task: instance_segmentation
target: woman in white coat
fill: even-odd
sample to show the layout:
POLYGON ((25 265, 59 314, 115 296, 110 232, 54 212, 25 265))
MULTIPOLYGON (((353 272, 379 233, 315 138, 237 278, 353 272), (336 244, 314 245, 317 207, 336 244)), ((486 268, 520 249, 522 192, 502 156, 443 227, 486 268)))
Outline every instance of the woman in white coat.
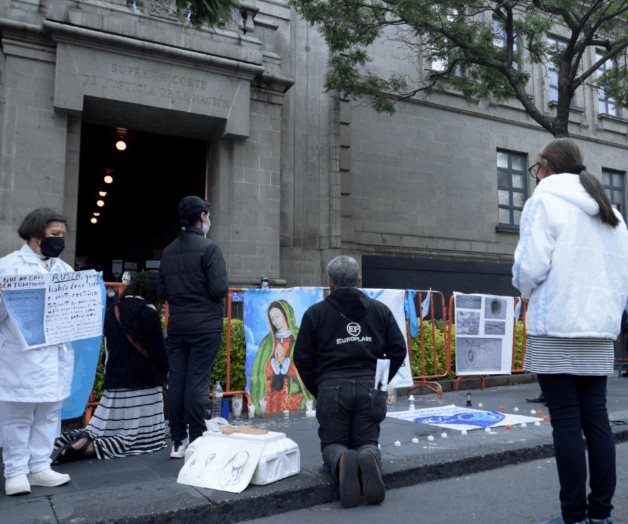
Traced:
POLYGON ((580 152, 574 141, 564 138, 552 141, 544 148, 530 173, 540 181, 532 196, 526 203, 521 217, 520 238, 514 255, 513 284, 529 302, 526 319, 527 341, 524 369, 536 373, 550 413, 560 489, 561 517, 548 521, 552 523, 609 523, 616 482, 614 438, 610 426, 606 405, 607 375, 614 372, 614 342, 620 331, 622 313, 628 297, 628 231, 620 213, 613 209, 601 183, 585 170, 580 152), (587 455, 590 480, 590 493, 587 498, 587 455))
MULTIPOLYGON (((23 350, 13 323, 9 319, 5 308, 0 303, 0 411, 3 415, 0 424, 6 495, 16 495, 30 493, 31 486, 59 486, 70 481, 69 475, 55 472, 50 468, 54 440, 60 431, 60 412, 63 399, 69 396, 73 370, 73 351, 71 345, 65 344, 23 350)), ((66 218, 50 209, 35 209, 27 215, 18 229, 18 234, 25 242, 21 249, 0 259, 0 276, 31 274, 72 272, 72 268, 58 257, 64 247, 64 235, 66 231, 66 218)))

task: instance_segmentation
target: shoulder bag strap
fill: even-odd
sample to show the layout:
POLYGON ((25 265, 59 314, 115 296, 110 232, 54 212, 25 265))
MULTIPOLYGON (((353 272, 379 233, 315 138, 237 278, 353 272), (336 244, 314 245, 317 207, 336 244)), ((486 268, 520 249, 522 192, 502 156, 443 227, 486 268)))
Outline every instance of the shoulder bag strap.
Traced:
POLYGON ((150 355, 146 349, 140 344, 134 340, 131 336, 124 332, 121 325, 120 320, 120 314, 119 305, 115 303, 114 308, 114 313, 117 321, 121 329, 133 347, 145 357, 145 358, 150 359, 150 355))

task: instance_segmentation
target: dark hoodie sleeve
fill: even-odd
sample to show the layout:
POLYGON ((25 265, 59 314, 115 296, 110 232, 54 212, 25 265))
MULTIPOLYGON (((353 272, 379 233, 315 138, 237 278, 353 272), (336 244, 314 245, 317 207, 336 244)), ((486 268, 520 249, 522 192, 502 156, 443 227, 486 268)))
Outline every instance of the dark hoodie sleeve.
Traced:
POLYGON ((220 248, 213 242, 206 252, 204 262, 208 285, 208 292, 210 296, 215 299, 221 299, 227 295, 229 284, 225 261, 220 248))
POLYGON ((165 380, 168 369, 168 359, 159 314, 153 309, 145 305, 141 310, 138 317, 138 330, 145 349, 150 353, 152 361, 165 380))
POLYGON ((403 363, 407 352, 407 347, 402 333, 401 332, 392 312, 387 307, 386 334, 386 347, 385 349, 387 358, 390 359, 390 365, 389 382, 393 378, 403 363))
POLYGON ((294 362, 300 377, 306 387, 311 394, 317 396, 317 388, 315 379, 316 355, 318 344, 310 312, 308 309, 303 317, 295 345, 293 356, 294 362))

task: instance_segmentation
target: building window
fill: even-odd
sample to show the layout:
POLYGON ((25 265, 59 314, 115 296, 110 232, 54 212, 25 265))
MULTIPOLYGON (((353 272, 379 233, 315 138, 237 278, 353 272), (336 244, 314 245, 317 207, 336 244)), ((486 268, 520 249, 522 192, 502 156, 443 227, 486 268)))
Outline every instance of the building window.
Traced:
MULTIPOLYGON (((507 45, 507 36, 503 21, 496 17, 492 17, 493 45, 498 48, 505 49, 507 45)), ((521 40, 519 36, 515 34, 513 44, 513 52, 515 56, 515 61, 513 65, 514 69, 519 71, 519 62, 521 59, 521 40)))
POLYGON ((525 154, 502 150, 497 150, 498 210, 498 217, 499 225, 503 227, 515 229, 519 227, 520 219, 522 210, 528 195, 527 185, 527 155, 525 154))
MULTIPOLYGON (((433 4, 431 8, 435 13, 446 16, 446 19, 451 23, 455 22, 459 14, 458 10, 454 8, 443 8, 437 4, 433 4)), ((445 72, 449 67, 449 63, 448 59, 437 55, 432 55, 430 59, 431 63, 431 69, 436 72, 445 72)), ((465 76, 464 69, 460 64, 455 64, 451 71, 451 76, 461 77, 461 78, 465 76)))
POLYGON ((626 216, 625 197, 625 172, 616 170, 603 168, 602 171, 602 182, 608 196, 612 204, 616 206, 624 216, 626 216))
MULTIPOLYGON (((608 96, 606 89, 603 84, 598 87, 598 110, 599 114, 604 114, 617 117, 621 116, 616 104, 616 102, 614 98, 608 96)), ((599 68, 597 72, 598 78, 613 67, 612 61, 606 60, 599 68)), ((596 54, 596 61, 601 59, 603 55, 599 50, 596 54)))
MULTIPOLYGON (((556 60, 551 60, 548 66, 549 94, 549 102, 558 102, 558 89, 559 67, 557 63, 557 56, 566 48, 567 43, 564 39, 556 37, 548 37, 548 45, 550 49, 551 56, 556 58, 556 60)), ((573 104, 573 98, 572 100, 572 106, 573 104)))

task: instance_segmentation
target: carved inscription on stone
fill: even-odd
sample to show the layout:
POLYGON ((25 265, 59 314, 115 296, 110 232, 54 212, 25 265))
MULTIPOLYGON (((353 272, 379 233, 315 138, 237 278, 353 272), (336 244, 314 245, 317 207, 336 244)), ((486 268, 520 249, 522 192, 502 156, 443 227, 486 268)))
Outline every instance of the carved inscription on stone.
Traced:
POLYGON ((150 0, 149 2, 148 11, 150 15, 171 19, 176 19, 176 12, 177 14, 176 6, 174 0, 150 0))
POLYGON ((185 104, 187 107, 191 104, 226 109, 230 107, 231 101, 209 93, 210 83, 206 80, 155 68, 133 65, 121 61, 112 63, 106 69, 106 74, 100 75, 85 73, 81 74, 81 80, 83 88, 93 87, 114 93, 121 93, 166 99, 173 105, 185 104))

